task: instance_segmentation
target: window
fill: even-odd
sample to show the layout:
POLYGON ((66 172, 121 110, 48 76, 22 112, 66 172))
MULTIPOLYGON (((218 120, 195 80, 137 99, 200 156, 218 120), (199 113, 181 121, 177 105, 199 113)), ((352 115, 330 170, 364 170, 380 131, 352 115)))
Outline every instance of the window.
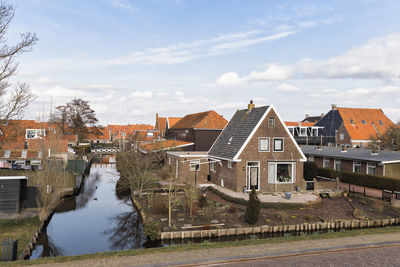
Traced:
POLYGON ((350 119, 350 123, 353 124, 353 119, 350 119))
POLYGON ((22 150, 21 153, 21 157, 23 158, 27 158, 27 150, 22 150))
POLYGON ((264 137, 260 137, 259 140, 259 149, 260 153, 262 151, 269 151, 269 138, 264 137))
POLYGON ((335 158, 334 163, 334 170, 337 171, 341 171, 341 160, 336 160, 335 158))
POLYGON ((288 128, 288 129, 292 136, 293 135, 294 137, 294 129, 292 128, 288 128))
POLYGON ((268 125, 271 126, 275 126, 275 119, 272 117, 270 117, 268 121, 268 125))
POLYGON ((3 136, 4 135, 1 129, 0 130, 0 135, 3 136))
POLYGON ((295 163, 269 163, 268 166, 268 182, 271 183, 294 183, 295 181, 295 163))
POLYGON ((313 162, 314 162, 314 156, 309 156, 308 159, 308 161, 313 162))
POLYGON ((367 174, 374 175, 376 174, 376 167, 375 163, 367 163, 367 174))
POLYGON ((323 161, 323 167, 326 168, 330 168, 330 158, 324 158, 323 161))
POLYGON ((211 161, 210 164, 210 170, 214 172, 216 171, 216 162, 215 161, 211 161))
POLYGON ((10 150, 5 150, 4 154, 4 158, 10 158, 10 150))
POLYGON ((190 171, 200 171, 200 160, 193 160, 195 161, 191 161, 190 164, 190 171))
POLYGON ((42 151, 38 151, 38 158, 42 158, 43 152, 42 151))
POLYGON ((274 147, 273 147, 275 152, 282 152, 284 149, 284 142, 283 138, 274 138, 274 147))
POLYGON ((26 129, 26 139, 36 139, 41 137, 39 136, 45 136, 46 134, 45 129, 26 129))
POLYGON ((344 139, 344 134, 342 133, 340 133, 340 141, 343 141, 344 139))
POLYGON ((228 161, 227 166, 229 169, 233 169, 233 162, 232 161, 228 161))
POLYGON ((306 128, 300 128, 300 136, 307 136, 306 132, 306 128))
POLYGON ((365 120, 362 120, 362 123, 365 124, 366 124, 365 120))
POLYGON ((383 124, 381 120, 380 119, 379 122, 382 126, 383 124))
POLYGON ((359 161, 353 161, 353 172, 360 173, 361 171, 361 162, 359 161))

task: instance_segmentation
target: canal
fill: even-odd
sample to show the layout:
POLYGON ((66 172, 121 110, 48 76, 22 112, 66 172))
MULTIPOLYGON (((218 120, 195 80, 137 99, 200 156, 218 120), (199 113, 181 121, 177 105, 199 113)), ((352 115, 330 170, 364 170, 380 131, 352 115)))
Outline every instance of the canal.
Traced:
POLYGON ((129 196, 121 196, 116 194, 116 183, 119 178, 119 174, 114 166, 102 167, 94 164, 91 168, 90 175, 85 178, 80 194, 66 199, 61 203, 47 227, 40 235, 36 248, 32 253, 31 259, 43 257, 63 255, 75 255, 117 250, 142 248, 146 240, 142 232, 142 225, 140 217, 131 203, 129 196))

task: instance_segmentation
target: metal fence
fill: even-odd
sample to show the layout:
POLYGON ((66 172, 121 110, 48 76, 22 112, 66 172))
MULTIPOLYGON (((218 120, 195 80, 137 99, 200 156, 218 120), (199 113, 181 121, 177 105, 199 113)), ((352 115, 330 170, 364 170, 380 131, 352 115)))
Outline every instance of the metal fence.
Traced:
POLYGON ((0 244, 0 252, 1 256, 0 261, 13 261, 17 260, 18 238, 17 240, 13 240, 13 238, 6 238, 1 241, 0 244))

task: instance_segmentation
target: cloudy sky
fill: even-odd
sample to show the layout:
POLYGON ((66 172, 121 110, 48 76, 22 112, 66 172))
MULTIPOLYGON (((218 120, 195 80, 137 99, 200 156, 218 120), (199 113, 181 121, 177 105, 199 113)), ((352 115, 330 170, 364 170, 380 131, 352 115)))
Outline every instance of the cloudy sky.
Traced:
POLYGON ((65 103, 76 97, 89 100, 101 123, 154 123, 155 113, 165 116, 178 116, 213 109, 229 119, 238 108, 245 108, 251 98, 257 106, 273 103, 284 120, 301 121, 305 114, 317 115, 330 110, 330 103, 345 107, 360 107, 381 108, 394 121, 400 120, 400 1, 371 0, 349 1, 247 1, 145 0, 139 1, 119 0, 18 0, 8 2, 16 6, 16 14, 9 32, 9 43, 16 42, 19 33, 28 31, 36 33, 39 39, 32 52, 22 55, 16 80, 29 82, 33 91, 38 97, 25 113, 26 119, 49 113, 51 100, 54 106, 65 103))

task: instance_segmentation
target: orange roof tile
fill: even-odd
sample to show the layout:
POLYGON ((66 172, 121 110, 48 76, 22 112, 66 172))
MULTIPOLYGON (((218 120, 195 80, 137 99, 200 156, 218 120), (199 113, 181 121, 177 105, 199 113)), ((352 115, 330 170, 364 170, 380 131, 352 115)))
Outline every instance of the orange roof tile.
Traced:
POLYGON ((292 126, 296 127, 300 125, 301 126, 306 127, 310 127, 314 125, 316 123, 310 122, 285 122, 286 126, 292 126))
POLYGON ((159 117, 158 120, 158 130, 162 131, 164 134, 166 130, 167 121, 167 118, 165 117, 159 117))
POLYGON ((193 143, 180 141, 174 140, 164 140, 162 141, 156 142, 149 144, 145 144, 140 146, 141 149, 147 151, 156 151, 165 150, 182 147, 186 146, 193 145, 193 143))
POLYGON ((385 115, 381 109, 352 108, 340 108, 339 106, 338 110, 343 120, 343 123, 352 140, 369 140, 371 136, 379 135, 384 133, 389 126, 393 125, 393 122, 385 115))
POLYGON ((167 118, 168 122, 168 127, 170 128, 176 124, 176 123, 182 119, 181 117, 169 117, 167 118))
POLYGON ((211 111, 196 113, 187 115, 180 120, 174 125, 170 129, 186 129, 190 128, 197 129, 224 129, 228 122, 228 121, 216 112, 211 110, 211 111))

